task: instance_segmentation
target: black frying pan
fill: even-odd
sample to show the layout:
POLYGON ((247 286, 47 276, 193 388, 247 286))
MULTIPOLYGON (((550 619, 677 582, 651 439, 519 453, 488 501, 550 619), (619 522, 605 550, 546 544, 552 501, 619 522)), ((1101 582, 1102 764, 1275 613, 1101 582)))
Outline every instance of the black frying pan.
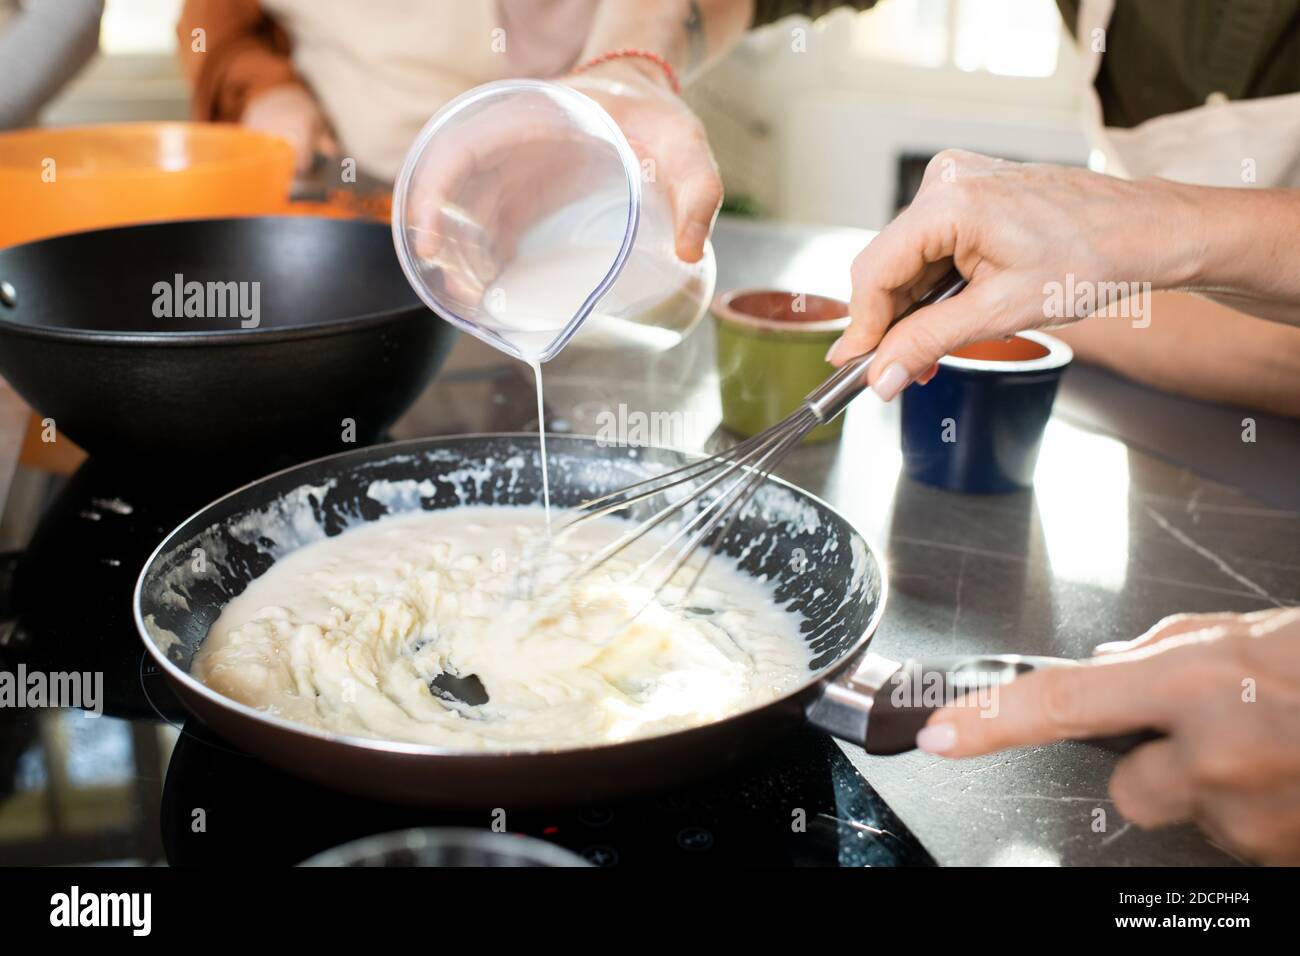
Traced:
MULTIPOLYGON (((913 698, 899 678, 921 675, 950 682, 1011 679, 1037 662, 1019 658, 960 659, 902 666, 864 651, 885 609, 886 577, 881 561, 857 531, 828 505, 796 488, 771 478, 722 544, 724 551, 735 557, 760 534, 771 544, 749 549, 738 565, 744 572, 774 581, 777 598, 803 619, 802 632, 812 657, 806 683, 780 700, 712 724, 627 743, 548 751, 482 754, 324 733, 276 718, 218 695, 188 675, 192 657, 226 604, 283 555, 310 541, 386 516, 388 509, 366 493, 374 481, 411 482, 410 507, 433 511, 468 504, 532 505, 540 493, 536 435, 478 435, 416 441, 368 448, 307 463, 254 482, 210 504, 171 533, 146 563, 135 589, 135 617, 146 646, 186 706, 220 734, 267 761, 316 782, 368 796, 432 806, 545 805, 594 800, 705 774, 769 744, 771 736, 806 720, 879 754, 911 749, 917 731, 937 702, 934 694, 913 698), (196 548, 207 557, 201 574, 193 569, 196 548)), ((613 448, 585 438, 547 436, 553 500, 563 507, 687 462, 684 453, 658 448, 613 448)))
POLYGON ((54 419, 57 430, 99 458, 126 458, 149 463, 230 462, 235 458, 294 461, 372 440, 384 431, 418 395, 444 358, 456 333, 421 304, 400 271, 387 225, 314 217, 273 217, 175 222, 83 232, 0 250, 0 372, 42 416, 54 419), (187 283, 199 283, 204 295, 201 315, 184 315, 187 283), (257 288, 256 328, 237 305, 252 306, 252 289, 257 288), (177 274, 183 277, 181 296, 174 295, 177 274))

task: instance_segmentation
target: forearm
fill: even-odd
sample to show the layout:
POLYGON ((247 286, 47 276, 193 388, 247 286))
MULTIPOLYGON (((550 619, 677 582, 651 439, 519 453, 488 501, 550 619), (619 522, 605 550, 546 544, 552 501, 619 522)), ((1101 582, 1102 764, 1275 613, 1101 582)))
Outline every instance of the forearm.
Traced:
POLYGON ((1160 188, 1175 190, 1184 209, 1176 235, 1150 237, 1166 246, 1166 279, 1158 287, 1194 291, 1208 296, 1232 308, 1275 321, 1300 326, 1300 189, 1212 188, 1162 184, 1160 188))
POLYGON ((647 50, 665 58, 684 81, 690 78, 725 53, 742 37, 749 26, 754 14, 754 0, 604 0, 599 4, 579 63, 616 49, 630 47, 647 50))
POLYGON ((1101 315, 1052 332, 1072 346, 1079 360, 1101 366, 1130 379, 1180 395, 1300 418, 1300 329, 1244 314, 1198 296, 1176 293, 1155 293, 1149 304, 1150 326, 1136 327, 1124 318, 1101 315))
POLYGON ((30 124, 40 109, 97 51, 103 0, 35 0, 25 7, 0 35, 0 130, 30 124))

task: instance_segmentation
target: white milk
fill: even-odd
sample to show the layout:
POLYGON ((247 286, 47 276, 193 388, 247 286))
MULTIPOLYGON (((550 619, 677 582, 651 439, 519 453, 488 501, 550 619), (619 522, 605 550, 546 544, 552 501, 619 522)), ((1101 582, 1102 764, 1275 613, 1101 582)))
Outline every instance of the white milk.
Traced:
POLYGON ((540 362, 534 361, 529 363, 533 371, 535 380, 539 442, 539 454, 541 469, 546 536, 549 540, 551 533, 551 519, 549 495, 549 472, 547 458, 544 415, 543 382, 540 362))
MULTIPOLYGON (((533 370, 537 394, 539 439, 546 529, 550 532, 549 480, 545 439, 543 391, 540 355, 556 339, 605 277, 617 257, 618 244, 587 242, 544 246, 534 250, 522 249, 483 295, 484 325, 515 346, 533 370)), ((632 318, 596 310, 587 317, 573 342, 581 346, 662 351, 679 343, 693 316, 693 303, 680 286, 681 273, 664 271, 654 260, 636 256, 628 258, 617 280, 618 299, 632 318)))
MULTIPOLYGON (((501 273, 483 296, 484 325, 514 345, 529 360, 541 354, 558 336, 605 277, 616 258, 618 245, 607 243, 569 243, 521 252, 501 273)), ((695 315, 695 303, 683 287, 683 273, 649 257, 629 256, 613 288, 584 322, 573 343, 591 347, 662 351, 679 344, 695 315)))

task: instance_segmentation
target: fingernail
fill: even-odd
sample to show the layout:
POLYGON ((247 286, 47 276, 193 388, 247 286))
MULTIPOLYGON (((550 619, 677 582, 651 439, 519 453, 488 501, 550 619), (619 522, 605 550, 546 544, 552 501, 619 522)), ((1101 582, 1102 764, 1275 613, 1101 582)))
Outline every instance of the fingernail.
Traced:
POLYGON ((893 399, 905 386, 908 380, 908 373, 899 363, 892 363, 873 384, 872 389, 881 400, 887 402, 893 399))
POLYGON ((1113 642, 1107 642, 1097 645, 1092 652, 1095 654, 1102 654, 1118 652, 1128 647, 1131 642, 1127 641, 1117 641, 1113 642))
POLYGON ((931 754, 943 754, 950 751, 956 746, 957 736, 955 725, 948 723, 937 723, 925 726, 917 733, 916 742, 918 749, 931 754))
POLYGON ((843 335, 835 340, 827 351, 825 357, 825 361, 828 363, 833 363, 838 349, 843 341, 843 335))

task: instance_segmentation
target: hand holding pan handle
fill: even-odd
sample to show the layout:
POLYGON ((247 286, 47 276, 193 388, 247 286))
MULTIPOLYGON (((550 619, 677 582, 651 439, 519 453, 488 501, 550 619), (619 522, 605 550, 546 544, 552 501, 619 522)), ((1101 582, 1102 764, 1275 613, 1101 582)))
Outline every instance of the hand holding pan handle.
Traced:
MULTIPOLYGON (((901 753, 915 748, 915 737, 933 712, 969 693, 995 693, 994 688, 1030 671, 1057 666, 1081 666, 1078 661, 1063 658, 1010 655, 965 655, 909 660, 902 663, 868 652, 850 674, 835 678, 808 708, 807 716, 813 724, 834 735, 861 745, 868 753, 880 755, 901 753)), ((1121 754, 1164 735, 1148 730, 1112 737, 1090 738, 1087 742, 1121 754)))

